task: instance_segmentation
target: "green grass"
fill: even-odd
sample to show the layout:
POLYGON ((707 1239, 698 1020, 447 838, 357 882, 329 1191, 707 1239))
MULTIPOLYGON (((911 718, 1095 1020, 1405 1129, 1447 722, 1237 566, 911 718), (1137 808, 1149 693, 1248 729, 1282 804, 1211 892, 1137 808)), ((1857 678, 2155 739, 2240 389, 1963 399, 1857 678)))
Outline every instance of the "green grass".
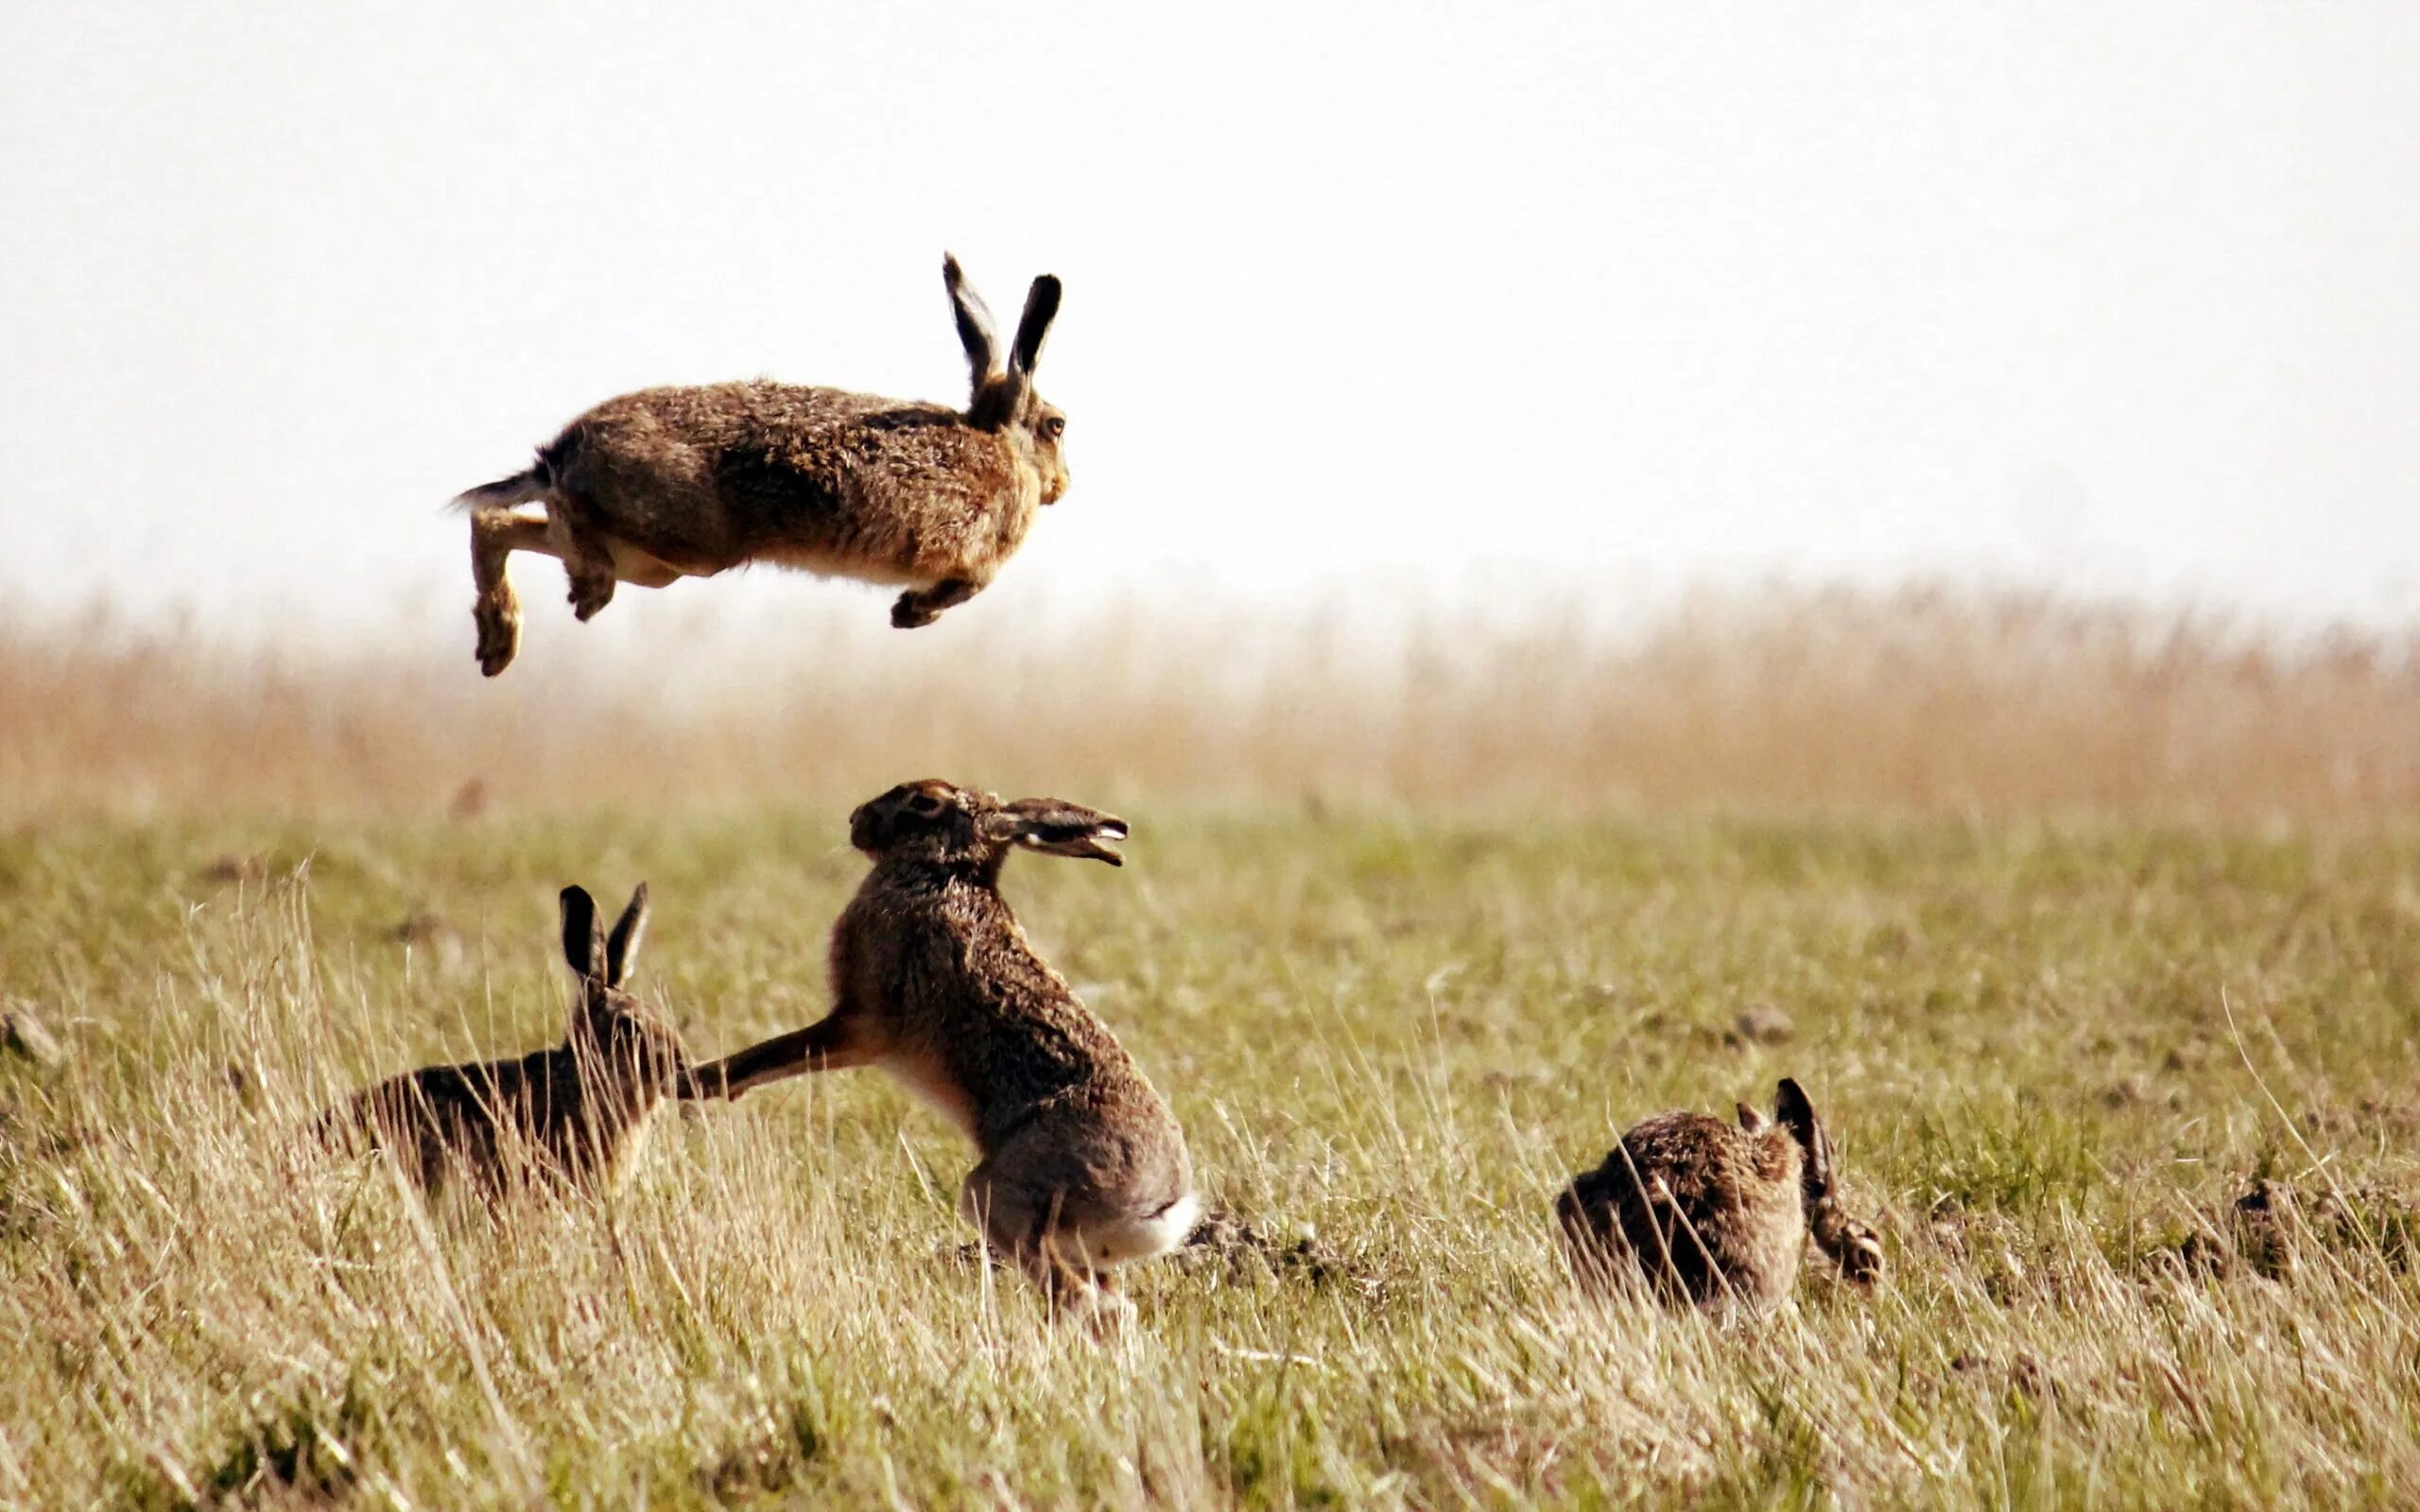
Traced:
POLYGON ((1269 1241, 1254 1253, 1191 1253, 1132 1274, 1140 1327, 1118 1340, 1049 1325, 1027 1289, 970 1261, 953 1202, 970 1152, 877 1076, 851 1073, 660 1126, 630 1187, 600 1205, 529 1206, 505 1224, 405 1203, 378 1165, 332 1163, 294 1141, 311 1111, 376 1074, 552 1042, 567 998, 553 947, 553 889, 653 884, 657 911, 638 979, 712 1053, 820 1015, 825 929, 863 870, 832 815, 342 826, 39 827, 0 839, 0 993, 32 1005, 69 1051, 64 1066, 0 1060, 0 1503, 26 1506, 847 1503, 1576 1504, 2408 1504, 2420 1491, 2420 1171, 2411 1037, 2420 1007, 2420 841, 2082 826, 1327 818, 1141 812, 1125 870, 1022 858, 1007 885, 1030 932, 1174 1102, 1212 1196, 1269 1241), (1574 1297, 1548 1231, 1553 1193, 1648 1112, 1769 1100, 1783 1074, 1802 1079, 1833 1126, 1856 1203, 1885 1228, 1893 1274, 1864 1297, 1810 1264, 1794 1308, 1763 1319, 1687 1316, 1574 1297), (2231 1207, 2256 1176, 2288 1183, 2305 1212, 2264 1250, 2231 1207), (1788 1043, 1743 1043, 1733 1021, 1766 1003, 1796 1022, 1788 1043))

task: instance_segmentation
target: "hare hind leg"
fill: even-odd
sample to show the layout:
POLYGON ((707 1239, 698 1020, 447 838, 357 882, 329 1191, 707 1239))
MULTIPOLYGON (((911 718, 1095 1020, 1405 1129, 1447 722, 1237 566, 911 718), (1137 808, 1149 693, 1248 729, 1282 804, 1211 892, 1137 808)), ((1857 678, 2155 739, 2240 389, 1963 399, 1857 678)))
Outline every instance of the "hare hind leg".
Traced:
POLYGON ((664 587, 687 574, 652 556, 626 545, 595 527, 578 508, 550 505, 549 516, 543 518, 498 508, 475 512, 472 518, 473 566, 476 594, 474 613, 478 631, 477 657, 484 674, 492 678, 506 668, 517 654, 521 623, 519 601, 507 574, 507 558, 516 550, 555 557, 565 564, 576 618, 586 622, 611 601, 617 580, 650 588, 664 587))
POLYGON ((517 653, 521 621, 519 603, 507 573, 507 557, 515 550, 558 555, 549 538, 549 523, 544 518, 516 514, 506 508, 473 512, 471 523, 471 542, 475 595, 474 612, 477 632, 476 658, 485 676, 494 677, 510 665, 517 653))
POLYGON ((1062 1201, 997 1177, 988 1160, 969 1173, 961 1188, 960 1212, 982 1231, 987 1246, 1024 1272, 1047 1299, 1054 1315, 1080 1317, 1129 1311, 1132 1305, 1100 1283, 1100 1278, 1080 1261, 1063 1252, 1058 1221, 1062 1201))

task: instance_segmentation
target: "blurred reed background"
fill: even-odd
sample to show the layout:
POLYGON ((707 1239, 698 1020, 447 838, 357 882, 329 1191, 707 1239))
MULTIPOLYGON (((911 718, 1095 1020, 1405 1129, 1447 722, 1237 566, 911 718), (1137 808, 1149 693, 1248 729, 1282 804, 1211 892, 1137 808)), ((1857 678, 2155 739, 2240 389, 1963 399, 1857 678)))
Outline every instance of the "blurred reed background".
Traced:
POLYGON ((441 814, 491 808, 853 802, 900 779, 925 774, 1088 799, 1488 808, 1532 805, 2002 815, 2075 812, 2212 822, 2363 822, 2420 814, 2420 631, 2283 633, 2212 616, 1946 587, 1697 593, 1625 618, 1577 593, 1491 610, 1439 600, 1267 611, 1236 603, 1175 608, 1132 596, 1028 614, 978 599, 930 631, 893 632, 867 594, 812 593, 742 621, 612 613, 588 627, 572 624, 544 587, 531 589, 524 661, 493 684, 475 674, 467 615, 394 638, 392 649, 291 638, 272 647, 180 629, 134 629, 99 611, 77 622, 0 622, 0 820, 199 812, 441 814))

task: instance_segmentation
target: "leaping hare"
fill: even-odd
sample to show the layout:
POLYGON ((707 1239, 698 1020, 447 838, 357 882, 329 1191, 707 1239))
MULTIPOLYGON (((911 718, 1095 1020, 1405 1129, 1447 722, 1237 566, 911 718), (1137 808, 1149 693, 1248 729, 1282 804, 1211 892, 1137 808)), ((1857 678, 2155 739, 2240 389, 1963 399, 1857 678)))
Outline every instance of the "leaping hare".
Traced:
POLYGON ((511 662, 519 645, 520 610, 505 568, 511 551, 544 552, 565 562, 576 617, 584 623, 610 602, 618 581, 654 588, 758 561, 906 588, 890 612, 895 627, 922 627, 985 588, 1024 540, 1040 507, 1059 501, 1069 484, 1061 444, 1065 417, 1035 393, 1031 374, 1063 293, 1055 276, 1035 278, 1003 368, 991 317, 951 256, 942 270, 973 380, 966 410, 764 380, 642 390, 605 402, 572 421, 524 472, 463 493, 454 503, 470 511, 479 664, 493 678, 511 662), (530 503, 544 505, 544 516, 514 512, 530 503))
POLYGON ((642 1143, 651 1114, 689 1063, 678 1032, 624 988, 635 961, 648 912, 648 888, 642 883, 609 936, 588 893, 575 885, 561 892, 562 944, 579 987, 564 1044, 516 1059, 426 1068, 389 1079, 361 1092, 322 1117, 321 1134, 334 1144, 360 1136, 393 1157, 415 1185, 432 1193, 460 1175, 491 1197, 535 1177, 590 1190, 612 1182, 642 1143))
POLYGON ((829 955, 834 1008, 824 1020, 699 1069, 682 1095, 732 1096, 791 1075, 872 1065, 890 1073, 974 1139, 982 1159, 962 1183, 960 1211, 982 1230, 994 1251, 1022 1267, 1057 1305, 1075 1311, 1126 1305, 1113 1291, 1110 1268, 1164 1254, 1184 1242, 1201 1214, 1184 1134, 1171 1111, 1108 1029, 1029 945, 996 885, 1003 862, 1013 849, 1123 864, 1112 845, 1129 833, 1120 819, 1049 798, 1003 802, 995 797, 931 780, 903 784, 857 808, 851 817, 851 842, 875 864, 833 930, 829 955))
POLYGON ((1780 1081, 1774 1119, 1738 1104, 1738 1128, 1697 1112, 1671 1112, 1650 1118, 1630 1130, 1599 1169, 1583 1174, 1559 1197, 1555 1210, 1574 1269, 1591 1285, 1620 1284, 1640 1274, 1665 1297, 1704 1305, 1732 1296, 1759 1307, 1776 1304, 1792 1291, 1808 1236, 1854 1283, 1867 1284, 1881 1275, 1884 1255, 1876 1231, 1843 1212, 1837 1200, 1831 1143, 1807 1098, 1793 1079, 1780 1081))

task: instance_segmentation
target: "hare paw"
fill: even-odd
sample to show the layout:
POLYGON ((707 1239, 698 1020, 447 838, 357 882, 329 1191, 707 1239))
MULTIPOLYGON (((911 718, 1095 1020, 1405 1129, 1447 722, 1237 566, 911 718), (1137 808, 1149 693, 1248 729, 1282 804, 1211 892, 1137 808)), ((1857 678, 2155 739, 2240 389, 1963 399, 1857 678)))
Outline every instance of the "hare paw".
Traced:
POLYGON ((584 623, 612 602, 617 580, 610 574, 598 575, 576 575, 572 577, 568 597, 578 620, 584 623))
POLYGON ((1063 1299, 1059 1306, 1060 1315, 1069 1323, 1086 1330, 1104 1340, 1121 1338, 1139 1326, 1138 1311, 1132 1300, 1104 1287, 1095 1285, 1063 1299))
POLYGON ((516 657, 520 633, 519 615, 510 609, 493 609, 483 605, 476 613, 477 638, 475 656, 484 676, 492 678, 501 673, 516 657))

